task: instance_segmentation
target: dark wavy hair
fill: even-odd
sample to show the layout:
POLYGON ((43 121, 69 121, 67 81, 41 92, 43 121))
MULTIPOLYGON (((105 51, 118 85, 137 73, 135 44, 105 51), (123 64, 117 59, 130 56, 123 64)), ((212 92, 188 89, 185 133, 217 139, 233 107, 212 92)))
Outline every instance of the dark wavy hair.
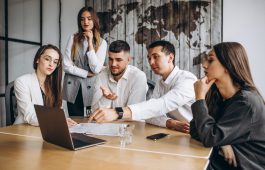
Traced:
MULTIPOLYGON (((247 54, 244 48, 240 43, 236 42, 223 42, 213 46, 213 49, 219 61, 222 65, 224 67, 225 67, 231 77, 232 80, 234 84, 238 86, 242 89, 254 90, 255 91, 260 95, 264 103, 264 100, 255 85, 252 77, 248 60, 247 54)), ((222 101, 222 98, 215 84, 213 84, 213 85, 208 92, 206 96, 207 105, 208 105, 210 111, 214 110, 215 104, 219 105, 218 103, 222 101)))
POLYGON ((60 51, 56 46, 49 44, 45 45, 44 45, 39 48, 34 58, 33 64, 33 68, 34 68, 36 72, 38 65, 37 61, 39 60, 41 56, 47 49, 51 49, 56 51, 59 55, 59 59, 58 64, 56 68, 51 75, 47 75, 46 79, 44 84, 45 92, 46 99, 44 105, 47 106, 52 107, 56 107, 60 108, 62 105, 62 89, 61 85, 62 77, 62 55, 60 51))

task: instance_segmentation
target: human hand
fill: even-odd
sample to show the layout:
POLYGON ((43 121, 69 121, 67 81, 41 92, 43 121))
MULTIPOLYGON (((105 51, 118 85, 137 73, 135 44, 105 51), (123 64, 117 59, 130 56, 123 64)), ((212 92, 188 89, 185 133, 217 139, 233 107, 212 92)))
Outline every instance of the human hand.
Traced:
POLYGON ((92 71, 88 71, 87 77, 92 77, 96 75, 97 74, 90 72, 92 71))
POLYGON ((98 109, 90 115, 89 119, 89 123, 90 122, 94 120, 98 123, 108 122, 116 120, 118 117, 118 115, 114 109, 100 108, 98 109))
POLYGON ((89 31, 83 32, 83 34, 86 40, 90 43, 91 42, 92 44, 93 36, 93 31, 91 30, 87 30, 89 31))
POLYGON ((237 167, 237 164, 235 155, 232 147, 230 146, 232 145, 223 145, 225 146, 221 146, 221 154, 228 163, 230 165, 234 165, 232 166, 237 167))
POLYGON ((100 88, 102 91, 104 97, 110 100, 116 100, 118 96, 114 93, 113 93, 107 88, 103 86, 100 86, 100 88))
POLYGON ((66 118, 67 123, 68 127, 70 127, 78 124, 76 123, 78 122, 76 122, 70 118, 66 118))
POLYGON ((190 129, 190 124, 187 122, 182 122, 177 120, 169 119, 168 119, 166 123, 166 127, 170 129, 171 129, 185 133, 189 133, 190 129))
POLYGON ((194 88, 196 99, 196 100, 205 99, 206 94, 210 88, 216 80, 217 79, 213 79, 209 81, 207 76, 203 77, 202 79, 200 79, 194 83, 194 88))

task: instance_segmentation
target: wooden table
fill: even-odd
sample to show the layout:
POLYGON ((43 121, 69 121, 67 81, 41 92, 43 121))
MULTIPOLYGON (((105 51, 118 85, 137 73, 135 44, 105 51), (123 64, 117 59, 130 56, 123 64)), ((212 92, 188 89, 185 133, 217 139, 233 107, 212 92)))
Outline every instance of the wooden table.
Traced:
POLYGON ((107 169, 126 169, 130 170, 136 169, 143 170, 151 169, 153 170, 160 169, 164 170, 169 169, 181 169, 188 170, 197 169, 195 170, 205 169, 211 149, 203 147, 200 143, 190 138, 189 135, 166 129, 146 124, 142 122, 128 122, 135 125, 133 140, 132 144, 128 145, 124 148, 120 148, 119 137, 97 136, 108 141, 106 144, 76 151, 72 151, 46 142, 42 139, 39 127, 35 127, 27 125, 16 125, 3 128, 0 128, 0 170, 17 169, 56 169, 60 170, 67 169, 98 169, 96 170, 107 169), (155 141, 147 140, 145 137, 150 134, 159 133, 159 132, 170 133, 168 137, 155 141))

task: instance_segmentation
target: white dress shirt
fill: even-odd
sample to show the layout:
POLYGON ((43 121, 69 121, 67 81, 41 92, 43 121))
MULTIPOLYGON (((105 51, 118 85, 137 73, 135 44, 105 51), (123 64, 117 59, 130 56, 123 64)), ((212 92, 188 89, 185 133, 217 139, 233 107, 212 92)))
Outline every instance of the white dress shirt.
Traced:
POLYGON ((146 93, 148 89, 147 83, 147 79, 145 73, 134 66, 128 65, 122 77, 118 81, 115 81, 109 69, 110 68, 105 68, 101 73, 97 75, 94 92, 92 103, 92 111, 94 111, 98 108, 108 108, 123 107, 132 104, 138 103, 146 100, 146 93), (108 99, 103 96, 102 91, 99 86, 103 86, 107 88, 112 92, 113 92, 118 96, 117 99, 113 100, 114 101, 108 99))
POLYGON ((27 123, 36 126, 38 126, 38 122, 35 111, 34 104, 41 105, 43 105, 43 100, 39 83, 35 72, 31 74, 27 74, 20 77, 15 80, 14 85, 15 94, 17 101, 17 105, 18 115, 14 123, 15 124, 27 123))
POLYGON ((157 82, 151 99, 147 101, 129 106, 129 107, 132 112, 132 120, 139 120, 148 119, 147 122, 153 124, 164 127, 166 127, 166 122, 169 118, 176 119, 182 121, 188 121, 188 122, 192 119, 192 115, 190 106, 195 100, 195 96, 193 84, 197 80, 196 76, 191 73, 187 71, 181 70, 176 66, 164 82, 162 78, 161 80, 157 82))
MULTIPOLYGON (((99 73, 101 70, 103 66, 105 59, 107 48, 107 44, 105 40, 104 39, 100 39, 102 40, 100 45, 96 53, 95 54, 95 50, 91 50, 87 51, 88 43, 87 41, 83 41, 84 48, 83 55, 84 57, 86 53, 86 55, 88 58, 89 67, 93 73, 99 73)), ((78 67, 74 65, 71 55, 71 51, 73 43, 73 39, 74 35, 71 35, 69 39, 66 47, 65 54, 63 61, 63 68, 65 72, 70 74, 84 78, 86 78, 88 74, 88 71, 84 69, 78 67)))

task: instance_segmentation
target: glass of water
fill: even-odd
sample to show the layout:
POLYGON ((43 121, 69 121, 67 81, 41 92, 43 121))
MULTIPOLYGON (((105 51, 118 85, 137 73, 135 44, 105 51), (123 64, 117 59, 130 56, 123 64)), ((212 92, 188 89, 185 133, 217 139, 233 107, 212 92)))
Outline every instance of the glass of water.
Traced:
POLYGON ((123 148, 127 145, 132 143, 133 133, 134 125, 129 125, 123 124, 125 125, 121 125, 119 128, 120 143, 120 147, 123 148))

